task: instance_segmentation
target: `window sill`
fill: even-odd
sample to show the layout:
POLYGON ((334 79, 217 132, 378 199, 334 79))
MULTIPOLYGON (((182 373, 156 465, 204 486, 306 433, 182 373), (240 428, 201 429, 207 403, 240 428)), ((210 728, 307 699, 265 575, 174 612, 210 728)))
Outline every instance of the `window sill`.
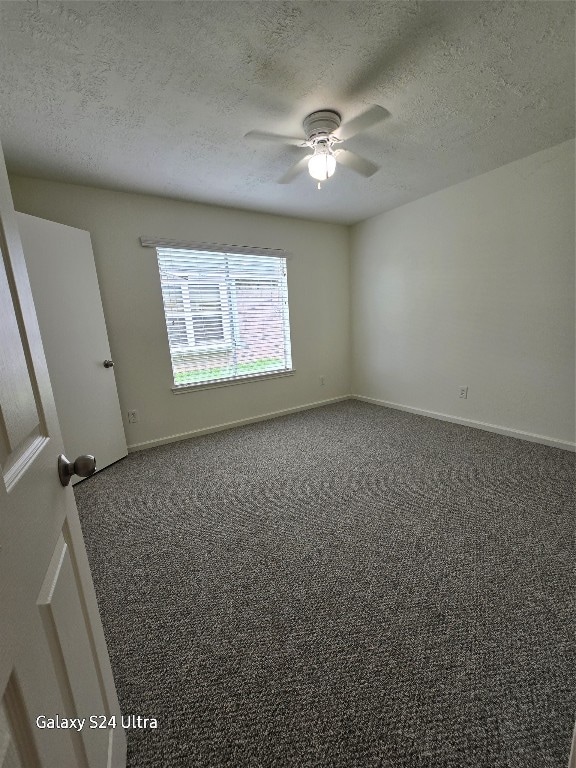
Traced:
POLYGON ((198 390, 218 388, 251 382, 294 375, 296 371, 292 368, 291 370, 278 372, 259 374, 252 375, 229 380, 194 384, 187 384, 171 387, 172 393, 176 395, 183 394, 198 390))

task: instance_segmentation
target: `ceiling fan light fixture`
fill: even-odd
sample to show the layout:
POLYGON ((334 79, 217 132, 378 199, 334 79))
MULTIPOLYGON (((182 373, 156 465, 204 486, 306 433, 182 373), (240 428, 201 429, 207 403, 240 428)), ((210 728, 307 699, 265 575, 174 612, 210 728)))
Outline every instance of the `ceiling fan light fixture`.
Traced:
POLYGON ((317 145, 314 154, 308 162, 308 169, 311 177, 319 181, 324 181, 331 177, 334 173, 336 168, 336 158, 329 148, 325 146, 317 145))
POLYGON ((318 182, 318 187, 334 175, 337 163, 345 165, 353 171, 366 178, 375 174, 379 169, 378 165, 344 148, 334 148, 361 132, 379 123, 391 114, 386 109, 378 105, 373 105, 365 111, 348 122, 341 124, 341 115, 333 109, 326 109, 313 112, 306 116, 303 121, 305 140, 295 137, 256 131, 250 131, 245 138, 253 138, 293 145, 312 151, 299 160, 277 181, 281 184, 288 184, 307 168, 311 177, 318 182))

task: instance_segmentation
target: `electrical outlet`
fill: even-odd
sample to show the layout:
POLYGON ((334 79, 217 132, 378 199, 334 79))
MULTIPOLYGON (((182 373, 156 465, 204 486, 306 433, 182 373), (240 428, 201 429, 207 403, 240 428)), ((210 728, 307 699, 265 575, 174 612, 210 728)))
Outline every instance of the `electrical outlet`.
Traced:
POLYGON ((459 389, 459 398, 462 399, 467 399, 468 397, 468 386, 461 386, 459 389))
POLYGON ((131 423, 137 423, 139 420, 138 410, 131 410, 127 412, 128 418, 128 422, 131 423))
POLYGON ((319 378, 320 385, 323 386, 325 385, 325 376, 323 375, 322 374, 319 378))

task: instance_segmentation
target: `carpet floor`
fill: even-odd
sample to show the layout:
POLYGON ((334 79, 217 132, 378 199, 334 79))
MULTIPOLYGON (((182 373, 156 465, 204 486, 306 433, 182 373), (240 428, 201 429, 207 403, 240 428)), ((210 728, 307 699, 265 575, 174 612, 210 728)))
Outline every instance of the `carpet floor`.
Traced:
POLYGON ((129 730, 129 768, 566 768, 576 705, 576 663, 573 596, 575 456, 565 451, 355 401, 346 402, 136 453, 76 486, 75 492, 123 714, 158 718, 158 730, 129 730))

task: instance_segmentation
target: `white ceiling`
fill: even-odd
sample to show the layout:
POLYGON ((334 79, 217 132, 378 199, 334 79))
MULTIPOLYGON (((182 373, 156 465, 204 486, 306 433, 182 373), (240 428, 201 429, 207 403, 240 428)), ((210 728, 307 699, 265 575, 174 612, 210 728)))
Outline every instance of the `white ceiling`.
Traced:
POLYGON ((229 2, 55 2, 44 0, 0 2, 0 132, 10 170, 21 174, 350 224, 574 137, 574 3, 566 2, 385 1, 229 2), (311 111, 330 107, 350 119, 374 103, 390 111, 389 119, 349 141, 346 146, 382 166, 380 172, 368 180, 341 166, 320 192, 306 172, 289 186, 275 182, 302 154, 302 149, 247 141, 243 135, 253 129, 300 136, 302 119, 311 111))

